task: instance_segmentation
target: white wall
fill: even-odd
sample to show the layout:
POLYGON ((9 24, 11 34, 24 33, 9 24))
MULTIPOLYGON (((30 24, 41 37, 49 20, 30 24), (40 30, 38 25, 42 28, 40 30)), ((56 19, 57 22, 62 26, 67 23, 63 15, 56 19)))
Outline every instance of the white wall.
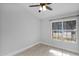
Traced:
POLYGON ((12 53, 28 46, 36 42, 40 39, 40 33, 39 35, 40 31, 40 24, 39 20, 34 18, 33 15, 29 14, 29 13, 26 8, 27 7, 25 7, 20 4, 0 4, 0 13, 1 11, 0 16, 0 55, 8 55, 6 54, 12 53))
MULTIPOLYGON (((70 51, 78 52, 79 53, 79 17, 78 18, 74 18, 77 19, 77 33, 78 33, 78 35, 77 35, 77 43, 74 44, 74 43, 68 43, 69 42, 57 41, 57 40, 53 40, 53 39, 51 39, 51 24, 49 20, 57 17, 52 17, 52 18, 46 18, 46 19, 43 19, 41 20, 41 40, 43 43, 46 43, 53 46, 58 47, 63 49, 70 50, 70 51)), ((68 15, 66 14, 66 15, 63 15, 58 17, 64 17, 64 16, 68 16, 69 14, 68 15)), ((72 13, 74 16, 75 14, 72 13)), ((70 15, 72 16, 71 14, 70 15)), ((77 13, 76 13, 77 14, 77 13)))
MULTIPOLYGON (((79 51, 79 41, 78 39, 76 44, 66 43, 62 42, 64 41, 59 41, 51 40, 50 35, 50 21, 49 23, 50 18, 41 20, 41 22, 40 24, 40 20, 39 20, 35 18, 34 17, 34 16, 30 14, 31 13, 27 11, 26 7, 21 4, 0 4, 0 55, 6 55, 10 53, 12 53, 19 50, 20 49, 24 48, 38 41, 44 42, 50 44, 50 45, 58 47, 63 48, 70 50, 79 51)), ((79 19, 77 17, 78 20, 77 21, 79 26, 79 19)), ((79 32, 79 27, 78 28, 78 34, 79 32)), ((79 40, 79 37, 78 38, 79 40)))

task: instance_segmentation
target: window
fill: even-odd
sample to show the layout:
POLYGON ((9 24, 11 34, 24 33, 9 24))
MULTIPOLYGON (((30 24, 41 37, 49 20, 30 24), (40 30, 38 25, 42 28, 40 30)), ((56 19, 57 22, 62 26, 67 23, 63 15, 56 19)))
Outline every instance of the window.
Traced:
POLYGON ((76 42, 76 20, 62 20, 64 21, 60 21, 52 22, 52 39, 59 40, 61 40, 69 42, 76 42))

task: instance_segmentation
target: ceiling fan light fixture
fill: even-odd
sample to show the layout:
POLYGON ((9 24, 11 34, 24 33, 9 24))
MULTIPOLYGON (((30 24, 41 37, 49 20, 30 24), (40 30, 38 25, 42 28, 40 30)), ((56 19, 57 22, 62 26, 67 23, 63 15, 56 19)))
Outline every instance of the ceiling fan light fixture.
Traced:
POLYGON ((46 11, 47 10, 45 4, 43 7, 43 11, 46 11))
POLYGON ((39 10, 42 11, 46 11, 47 10, 45 4, 44 6, 40 6, 39 10))
POLYGON ((41 5, 39 9, 40 10, 41 10, 42 12, 43 8, 41 5))

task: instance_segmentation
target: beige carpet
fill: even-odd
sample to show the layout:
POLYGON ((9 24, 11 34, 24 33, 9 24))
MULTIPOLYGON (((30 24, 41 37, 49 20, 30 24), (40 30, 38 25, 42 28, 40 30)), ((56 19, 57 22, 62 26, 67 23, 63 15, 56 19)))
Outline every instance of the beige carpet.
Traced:
POLYGON ((15 56, 77 56, 79 55, 68 51, 56 48, 46 45, 42 44, 37 44, 39 45, 34 46, 31 48, 20 53, 15 56))

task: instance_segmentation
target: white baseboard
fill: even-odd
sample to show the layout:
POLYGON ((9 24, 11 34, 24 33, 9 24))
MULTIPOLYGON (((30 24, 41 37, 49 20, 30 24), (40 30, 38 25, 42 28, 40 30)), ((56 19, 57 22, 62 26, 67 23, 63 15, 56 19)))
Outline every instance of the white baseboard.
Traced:
POLYGON ((29 45, 31 46, 26 47, 14 52, 10 53, 4 56, 13 56, 21 52, 23 52, 23 51, 28 49, 40 43, 41 42, 34 42, 36 43, 29 45))

